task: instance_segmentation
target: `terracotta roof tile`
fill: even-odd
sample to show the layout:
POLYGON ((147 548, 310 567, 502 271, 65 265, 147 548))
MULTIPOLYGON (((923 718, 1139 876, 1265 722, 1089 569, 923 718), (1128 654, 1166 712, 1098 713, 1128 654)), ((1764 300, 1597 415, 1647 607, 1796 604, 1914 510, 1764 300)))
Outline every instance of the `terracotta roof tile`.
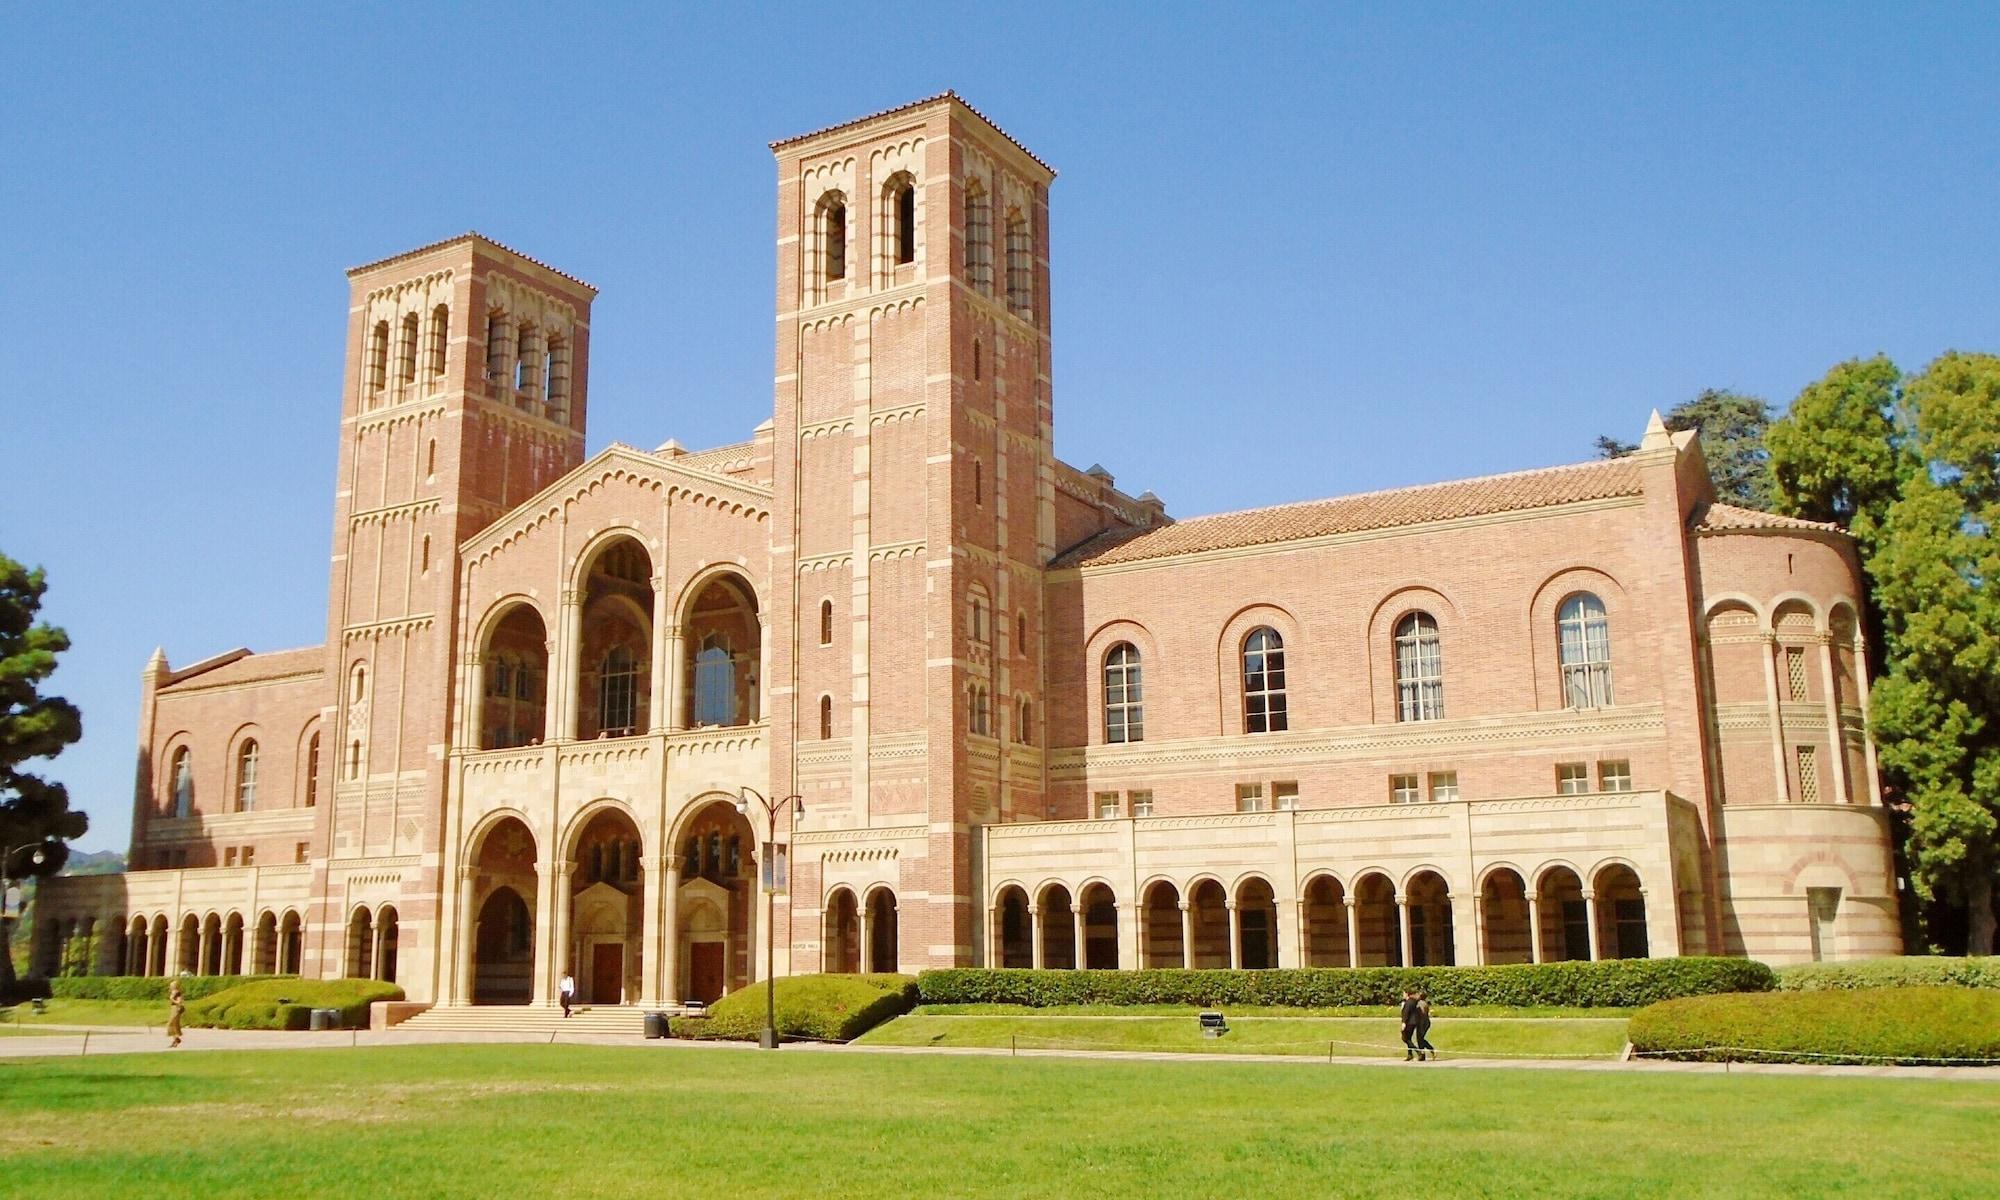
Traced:
POLYGON ((348 269, 349 276, 415 257, 452 244, 470 239, 479 241, 591 290, 594 295, 597 290, 595 286, 571 274, 474 231, 469 231, 348 269))
POLYGON ((1629 460, 1613 459, 1192 518, 1147 530, 1110 530, 1059 555, 1052 565, 1062 567, 1131 562, 1206 551, 1261 545, 1642 494, 1641 470, 1629 460))
POLYGON ((1054 176, 1057 172, 1054 168, 954 91, 950 89, 910 102, 769 143, 769 147, 775 152, 783 147, 836 131, 946 100, 956 102, 1054 176))
POLYGON ((1798 529, 1831 532, 1843 532, 1838 524, 1812 521, 1759 511, 1717 502, 1696 513, 1693 520, 1693 528, 1699 532, 1709 532, 1762 529, 1798 529))

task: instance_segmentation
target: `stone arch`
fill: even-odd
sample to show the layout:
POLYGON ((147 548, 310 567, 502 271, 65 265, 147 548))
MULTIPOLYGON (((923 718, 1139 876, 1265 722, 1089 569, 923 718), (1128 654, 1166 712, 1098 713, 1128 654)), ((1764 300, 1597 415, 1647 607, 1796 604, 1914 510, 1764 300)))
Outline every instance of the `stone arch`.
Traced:
POLYGON ((1249 637, 1260 628, 1270 628, 1282 642, 1286 697, 1284 728, 1288 730, 1299 725, 1292 701, 1300 694, 1301 669, 1311 670, 1312 652, 1305 645, 1300 624, 1290 611, 1274 603, 1260 602, 1241 607, 1222 624, 1216 644, 1216 692, 1220 706, 1218 731, 1227 734, 1243 734, 1246 730, 1244 678, 1244 655, 1249 637))
POLYGON ((1118 927, 1117 922, 1118 906, 1115 890, 1106 880, 1093 877, 1085 882, 1077 891, 1077 907, 1083 918, 1083 944, 1079 954, 1079 967, 1083 969, 1116 969, 1119 964, 1118 927))
POLYGON ((1464 647, 1461 635, 1462 619, 1457 606, 1442 587, 1428 582, 1409 582, 1396 586, 1386 593, 1370 612, 1366 625, 1370 719, 1380 724, 1397 720, 1399 711, 1396 630, 1406 617, 1419 613, 1429 616, 1436 626, 1444 682, 1443 689, 1448 697, 1455 669, 1462 666, 1459 656, 1464 647))
POLYGON ((532 598, 516 595, 497 601, 482 619, 475 643, 477 659, 477 695, 473 697, 475 728, 472 732, 472 742, 482 750, 536 744, 546 736, 550 676, 549 625, 541 608, 532 598))
POLYGON ((1636 610, 1623 583, 1602 568, 1577 564, 1556 571, 1545 577, 1530 596, 1527 614, 1528 658, 1534 673, 1537 709, 1558 711, 1566 706, 1560 667, 1558 613, 1569 598, 1586 592, 1598 597, 1604 606, 1609 633, 1614 697, 1622 703, 1643 702, 1657 695, 1657 684, 1645 684, 1651 691, 1634 694, 1647 675, 1634 660, 1643 641, 1636 626, 1636 610), (1623 678, 1629 686, 1617 690, 1616 681, 1623 678))
POLYGON ((877 884, 867 889, 862 901, 869 925, 867 970, 873 973, 896 973, 899 969, 899 934, 896 899, 893 889, 885 884, 877 884))
POLYGON ((153 919, 149 941, 149 964, 145 974, 158 977, 166 975, 178 967, 178 963, 170 961, 170 943, 173 927, 166 913, 156 913, 153 919))
POLYGON ((1487 868, 1480 882, 1481 950, 1484 964, 1528 963, 1534 959, 1526 877, 1519 869, 1511 865, 1501 864, 1487 868))
POLYGON ((654 554, 642 534, 620 525, 596 534, 577 558, 573 580, 577 601, 574 643, 576 693, 573 699, 575 736, 584 740, 641 733, 652 726, 652 665, 656 635, 653 625, 658 580, 654 554))
POLYGON ((1192 966, 1197 969, 1226 969, 1231 963, 1230 943, 1232 918, 1229 889, 1214 874, 1204 874, 1190 880, 1186 892, 1192 935, 1192 966))
POLYGON ((706 567, 687 582, 676 610, 682 648, 682 696, 676 701, 684 728, 747 725, 762 720, 764 604, 745 568, 727 563, 706 567))
POLYGON ((1232 891, 1235 944, 1233 965, 1248 969, 1269 969, 1278 967, 1280 959, 1279 947, 1280 925, 1276 890, 1262 873, 1253 872, 1240 877, 1232 891))
POLYGON ((231 911, 224 920, 221 933, 220 974, 229 975, 239 975, 244 974, 246 925, 242 912, 231 911))
POLYGON ((1027 889, 1017 882, 1007 882, 997 890, 995 900, 996 920, 994 966, 1021 968, 1032 966, 1034 957, 1033 942, 1033 926, 1027 889))
POLYGON ((473 873, 473 906, 460 918, 466 922, 459 935, 472 950, 467 985, 471 1002, 477 1004, 527 1004, 533 997, 536 914, 541 873, 538 836, 525 815, 516 810, 500 810, 486 815, 470 834, 462 860, 473 873))
POLYGON ((1578 961, 1591 959, 1591 933, 1581 873, 1568 862, 1552 862, 1543 866, 1537 873, 1533 883, 1541 925, 1542 961, 1578 961))
POLYGON ((1353 964, 1347 918, 1347 891, 1341 880, 1331 870, 1317 870, 1307 876, 1298 908, 1301 921, 1304 967, 1346 967, 1353 964))
POLYGON ((374 977, 376 942, 375 943, 373 911, 364 904, 357 904, 351 911, 346 922, 346 937, 343 972, 344 977, 366 979, 374 977))
POLYGON ((1182 967, 1186 965, 1181 906, 1182 893, 1178 884, 1166 877, 1156 877, 1143 884, 1140 890, 1140 920, 1141 926, 1139 964, 1141 968, 1182 967))
POLYGON ((687 980, 685 995, 692 999, 711 1000, 748 984, 754 972, 752 960, 756 923, 762 915, 756 903, 757 834, 732 794, 714 791, 697 795, 684 806, 666 850, 680 863, 680 905, 675 978, 687 980))
POLYGON ((125 947, 125 955, 120 973, 133 976, 144 976, 150 974, 150 921, 142 914, 135 914, 129 919, 125 947))
POLYGON ((564 935, 557 949, 555 975, 570 974, 577 980, 577 997, 587 1004, 618 1004, 636 996, 643 966, 643 867, 645 843, 638 821, 627 804, 615 798, 600 798, 580 808, 558 840, 557 918, 564 935))
POLYGON ((1407 966, 1455 966, 1455 936, 1450 884, 1447 876, 1436 867, 1421 867, 1407 875, 1403 887, 1404 907, 1408 920, 1410 953, 1407 966))
POLYGON ((1602 958, 1644 958, 1650 956, 1645 895, 1640 875, 1635 867, 1623 859, 1610 859, 1598 865, 1590 879, 1597 913, 1596 943, 1602 958))
POLYGON ((255 928, 252 972, 261 975, 277 974, 279 953, 278 943, 279 929, 277 914, 273 910, 265 909, 259 914, 255 928))
POLYGON ((301 968, 303 932, 303 922, 301 914, 296 910, 288 909, 280 919, 278 933, 278 950, 277 971, 283 974, 298 974, 301 968))
POLYGON ((385 903, 378 908, 375 914, 375 933, 377 948, 375 954, 374 977, 394 984, 398 979, 400 952, 401 928, 398 910, 393 903, 385 903))
POLYGON ((1369 868, 1356 873, 1353 883, 1351 899, 1355 906, 1356 960, 1360 966, 1402 966, 1403 957, 1396 897, 1396 886, 1386 871, 1379 868, 1369 868))
POLYGON ((1060 881, 1049 881, 1042 884, 1036 893, 1041 933, 1041 966, 1051 969, 1075 969, 1078 965, 1078 947, 1076 938, 1074 896, 1067 884, 1060 881))
POLYGON ((854 891, 845 884, 832 889, 823 905, 822 971, 833 973, 855 973, 860 970, 859 907, 854 891))

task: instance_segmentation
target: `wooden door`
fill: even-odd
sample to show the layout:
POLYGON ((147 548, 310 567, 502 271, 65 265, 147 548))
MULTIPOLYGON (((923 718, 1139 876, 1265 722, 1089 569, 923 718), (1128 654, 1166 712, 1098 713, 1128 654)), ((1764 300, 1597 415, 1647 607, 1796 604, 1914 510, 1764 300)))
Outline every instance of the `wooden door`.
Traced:
POLYGON ((590 1002, 598 1004, 616 1004, 622 1002, 622 975, 624 946, 617 944, 599 943, 592 948, 592 964, 590 1002))
POLYGON ((690 947, 690 975, 689 998, 709 1004, 722 996, 724 986, 725 943, 718 941, 692 943, 690 947))

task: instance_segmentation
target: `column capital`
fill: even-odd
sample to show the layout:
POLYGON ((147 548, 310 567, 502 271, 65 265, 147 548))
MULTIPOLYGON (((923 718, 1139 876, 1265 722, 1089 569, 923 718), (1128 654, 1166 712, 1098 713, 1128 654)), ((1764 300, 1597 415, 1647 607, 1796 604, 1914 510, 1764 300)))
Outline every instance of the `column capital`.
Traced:
POLYGON ((1042 914, 1043 908, 1038 904, 1031 904, 1027 906, 1028 913, 1032 916, 1038 916, 1042 914))
POLYGON ((1357 897, 1347 896, 1340 901, 1343 907, 1349 910, 1356 910, 1359 906, 1360 902, 1357 897))
POLYGON ((1393 895, 1394 903, 1400 907, 1407 907, 1411 898, 1407 894, 1398 892, 1393 895))
POLYGON ((1181 900, 1177 902, 1178 909, 1184 913, 1191 911, 1193 906, 1188 900, 1181 900))
POLYGON ((570 607, 577 607, 580 603, 580 594, 577 588, 562 588, 559 594, 559 602, 561 606, 570 607))
POLYGON ((1237 900, 1233 898, 1227 898, 1224 906, 1227 911, 1233 912, 1237 911, 1239 906, 1237 900))
POLYGON ((1581 898, 1586 901, 1594 901, 1596 898, 1596 894, 1593 889, 1581 889, 1581 898))

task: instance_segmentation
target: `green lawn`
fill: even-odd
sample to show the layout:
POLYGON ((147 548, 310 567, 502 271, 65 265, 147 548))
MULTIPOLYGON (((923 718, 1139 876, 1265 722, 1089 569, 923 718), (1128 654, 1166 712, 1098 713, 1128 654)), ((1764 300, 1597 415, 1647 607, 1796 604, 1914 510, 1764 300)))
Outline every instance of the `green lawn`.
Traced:
MULTIPOLYGON (((1219 1053, 1260 1053, 1348 1057, 1403 1056, 1396 1018, 1229 1016, 1230 1033, 1220 1038, 1203 1037, 1193 1016, 912 1015, 882 1025, 860 1038, 861 1044, 912 1046, 952 1046, 1219 1053)), ((1468 1018, 1437 1021, 1431 1032, 1431 1043, 1450 1056, 1616 1056, 1625 1044, 1625 1019, 1507 1020, 1468 1018)))
POLYGON ((45 1012, 37 1016, 29 1003, 0 1010, 0 1023, 7 1025, 62 1024, 135 1026, 152 1025, 164 1028, 167 1018, 167 1007, 164 1002, 148 1001, 94 1000, 58 998, 45 1001, 45 1012))
MULTIPOLYGON (((919 1004, 912 1012, 923 1015, 1073 1015, 1080 1016, 1165 1015, 1184 1016, 1190 1019, 1207 1008, 1200 1006, 1165 1004, 1137 1005, 1090 1004, 1040 1006, 987 1003, 919 1004)), ((1557 1018, 1601 1017, 1624 1020, 1635 1010, 1628 1008, 1571 1008, 1548 1006, 1479 1005, 1475 1006, 1433 1008, 1436 1017, 1557 1018)), ((1228 1016, 1255 1016, 1397 1017, 1399 1009, 1394 1005, 1311 1007, 1243 1005, 1222 1008, 1228 1016)))
POLYGON ((0 1168, 41 1195, 232 1198, 289 1195, 716 1197, 1345 1196, 1992 1196, 1996 1181, 1990 1138, 2000 1123, 2000 1087, 1979 1083, 1765 1076, 1358 1068, 1338 1065, 1119 1061, 640 1046, 460 1046, 112 1056, 7 1064, 0 1092, 0 1168))

